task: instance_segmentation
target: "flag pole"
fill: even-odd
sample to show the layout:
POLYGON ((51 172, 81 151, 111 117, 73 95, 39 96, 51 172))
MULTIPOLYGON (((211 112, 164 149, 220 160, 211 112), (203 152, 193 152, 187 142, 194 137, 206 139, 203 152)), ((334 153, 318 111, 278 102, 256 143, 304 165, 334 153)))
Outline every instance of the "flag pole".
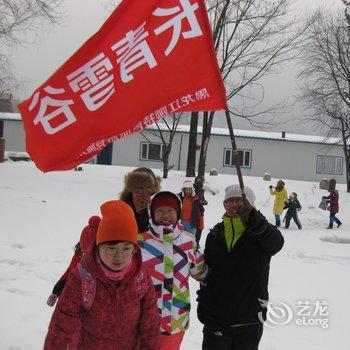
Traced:
POLYGON ((234 132, 231 119, 230 112, 228 109, 224 111, 226 112, 225 113, 228 127, 230 135, 231 144, 232 148, 232 155, 234 159, 238 178, 240 187, 242 192, 242 197, 245 197, 244 189, 244 185, 243 178, 240 165, 239 162, 238 152, 235 139, 234 132))

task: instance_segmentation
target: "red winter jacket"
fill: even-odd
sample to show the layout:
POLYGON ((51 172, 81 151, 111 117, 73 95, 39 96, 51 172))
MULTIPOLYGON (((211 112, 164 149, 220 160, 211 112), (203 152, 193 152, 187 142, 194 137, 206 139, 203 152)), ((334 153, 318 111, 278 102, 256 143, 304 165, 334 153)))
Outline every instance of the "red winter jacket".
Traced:
MULTIPOLYGON (((204 230, 204 209, 203 205, 199 199, 198 195, 194 195, 190 197, 192 205, 190 211, 191 209, 190 217, 191 215, 191 225, 192 227, 200 230, 204 230)), ((184 196, 182 192, 177 195, 180 197, 182 203, 184 203, 184 196)))
POLYGON ((156 303, 155 291, 150 278, 142 266, 141 254, 138 247, 137 253, 138 267, 136 273, 117 283, 107 279, 96 263, 94 258, 97 246, 92 244, 82 258, 82 266, 96 278, 96 293, 94 301, 89 312, 82 307, 82 293, 81 280, 78 268, 73 269, 69 276, 68 280, 53 314, 43 350, 69 350, 73 349, 94 350, 155 350, 159 348, 160 318, 156 303), (146 294, 140 298, 135 280, 140 275, 141 269, 146 275, 148 288, 146 294), (73 345, 79 338, 77 348, 73 345))
POLYGON ((339 195, 337 191, 335 189, 334 192, 330 193, 330 195, 326 197, 328 199, 330 206, 330 212, 331 214, 335 214, 338 213, 339 209, 339 195))

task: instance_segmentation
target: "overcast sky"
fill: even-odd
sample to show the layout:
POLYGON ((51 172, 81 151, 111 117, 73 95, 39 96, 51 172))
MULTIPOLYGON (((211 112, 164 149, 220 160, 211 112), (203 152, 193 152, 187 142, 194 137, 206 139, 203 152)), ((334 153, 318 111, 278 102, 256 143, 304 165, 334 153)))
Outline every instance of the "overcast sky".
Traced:
MULTIPOLYGON (((39 38, 34 43, 14 49, 11 53, 11 58, 16 76, 21 82, 21 88, 18 93, 20 99, 28 98, 36 88, 40 85, 61 65, 93 34, 98 30, 108 16, 106 5, 109 1, 87 0, 76 0, 72 1, 66 0, 63 7, 63 13, 64 17, 61 24, 38 34, 39 38)), ((297 71, 296 62, 285 66, 281 69, 279 74, 264 80, 265 96, 265 104, 267 105, 295 95, 297 90, 295 75, 297 71)), ((297 106, 279 118, 284 121, 292 119, 288 123, 276 126, 271 126, 271 131, 284 131, 296 133, 320 134, 311 126, 301 124, 299 118, 302 118, 303 110, 297 106)), ((331 8, 342 8, 342 0, 297 0, 297 6, 301 14, 312 9, 324 4, 331 8)), ((234 123, 234 128, 251 128, 249 124, 244 122, 241 118, 235 118, 234 123)), ((217 116, 216 125, 225 126, 224 118, 217 116)))

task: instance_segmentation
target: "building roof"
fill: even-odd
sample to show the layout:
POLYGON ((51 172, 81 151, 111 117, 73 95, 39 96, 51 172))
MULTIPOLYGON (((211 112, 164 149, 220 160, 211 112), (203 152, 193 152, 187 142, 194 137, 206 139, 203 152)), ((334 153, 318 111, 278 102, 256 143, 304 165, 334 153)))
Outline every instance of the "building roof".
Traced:
MULTIPOLYGON (((341 144, 341 138, 326 138, 325 136, 305 135, 297 134, 285 133, 285 137, 282 136, 282 132, 271 132, 256 130, 244 130, 234 129, 235 137, 244 138, 260 139, 271 140, 288 141, 293 142, 302 142, 324 144, 332 144, 337 145, 341 144)), ((222 128, 212 127, 211 131, 211 135, 229 136, 229 130, 226 128, 222 128)), ((178 132, 189 133, 190 125, 178 125, 177 130, 178 132)), ((168 129, 166 125, 161 123, 157 123, 162 130, 167 131, 168 129)), ((153 125, 148 127, 148 129, 157 130, 157 126, 153 125)), ((202 127, 198 127, 198 133, 201 134, 202 132, 202 127)))
POLYGON ((0 120, 15 120, 20 121, 22 120, 21 117, 20 113, 9 113, 1 112, 0 110, 0 120))
MULTIPOLYGON (((257 139, 274 140, 296 142, 316 143, 321 144, 332 144, 337 145, 341 144, 341 140, 338 138, 326 138, 325 136, 305 135, 297 134, 285 133, 285 137, 282 137, 282 133, 277 132, 273 132, 250 130, 243 130, 235 129, 234 132, 236 137, 245 138, 257 139)), ((0 112, 0 120, 7 120, 22 121, 20 113, 6 113, 0 112)), ((211 135, 229 136, 229 130, 226 128, 221 128, 213 127, 211 130, 211 135)), ((179 132, 185 133, 189 133, 190 125, 178 125, 177 130, 179 132)), ((166 131, 168 130, 166 125, 162 123, 157 123, 162 130, 166 131)), ((152 125, 147 128, 153 130, 157 130, 156 125, 152 125)), ((201 134, 202 132, 202 127, 198 127, 198 133, 201 134)))

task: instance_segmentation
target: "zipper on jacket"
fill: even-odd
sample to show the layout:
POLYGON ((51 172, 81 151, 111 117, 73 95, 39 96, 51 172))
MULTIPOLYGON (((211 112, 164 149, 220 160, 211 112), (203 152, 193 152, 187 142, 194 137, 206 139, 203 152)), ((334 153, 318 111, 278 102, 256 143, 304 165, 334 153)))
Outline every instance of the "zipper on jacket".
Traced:
POLYGON ((230 220, 232 231, 232 239, 230 245, 229 252, 231 252, 233 248, 233 245, 235 244, 233 244, 235 236, 234 229, 233 221, 231 217, 230 220))
POLYGON ((119 301, 119 291, 120 285, 114 284, 115 292, 115 308, 116 318, 115 316, 116 321, 116 325, 119 329, 117 330, 117 334, 115 346, 115 350, 117 350, 119 347, 119 342, 122 338, 122 334, 120 334, 120 330, 122 327, 123 320, 122 319, 123 314, 122 314, 119 301), (119 320, 119 326, 117 321, 117 320, 119 320))

